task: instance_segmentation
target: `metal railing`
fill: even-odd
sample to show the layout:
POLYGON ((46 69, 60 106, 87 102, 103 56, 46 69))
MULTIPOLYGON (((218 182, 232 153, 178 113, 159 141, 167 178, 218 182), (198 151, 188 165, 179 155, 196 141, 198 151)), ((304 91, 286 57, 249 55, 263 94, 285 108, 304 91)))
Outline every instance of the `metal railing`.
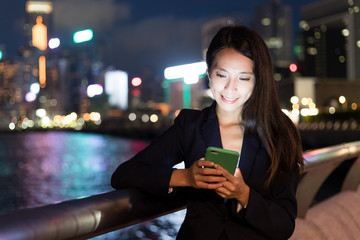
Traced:
MULTIPOLYGON (((19 210, 12 213, 0 216, 0 239, 14 240, 31 239, 86 239, 129 226, 185 208, 185 202, 181 199, 161 197, 146 194, 136 189, 123 189, 93 196, 35 208, 19 210)), ((298 207, 298 217, 304 218, 316 195, 320 187, 331 173, 343 162, 347 160, 354 160, 348 170, 345 178, 342 184, 342 190, 356 190, 360 183, 360 141, 309 151, 304 153, 305 163, 305 173, 301 180, 297 191, 298 207)))
POLYGON ((298 218, 304 218, 318 191, 330 174, 345 161, 355 159, 354 161, 348 170, 342 183, 341 191, 351 190, 355 191, 358 187, 360 183, 360 141, 359 141, 323 148, 306 152, 303 155, 305 162, 304 174, 298 186, 297 192, 298 208, 298 218))

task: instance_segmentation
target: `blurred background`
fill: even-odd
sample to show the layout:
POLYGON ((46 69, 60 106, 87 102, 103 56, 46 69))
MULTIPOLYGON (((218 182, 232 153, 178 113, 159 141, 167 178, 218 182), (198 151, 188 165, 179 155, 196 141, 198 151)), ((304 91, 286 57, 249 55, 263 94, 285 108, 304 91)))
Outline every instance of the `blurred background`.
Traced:
MULTIPOLYGON (((1 215, 16 210, 112 190, 109 185, 110 177, 116 166, 142 149, 153 138, 169 126, 181 108, 203 108, 212 101, 203 60, 209 41, 220 27, 228 25, 245 25, 251 27, 263 37, 270 50, 275 68, 275 78, 283 111, 294 121, 301 131, 305 149, 320 147, 347 141, 360 139, 360 0, 262 0, 246 1, 224 0, 173 1, 119 0, 20 0, 14 1, 0 0, 0 191, 1 215)), ((172 216, 159 220, 161 224, 148 223, 146 231, 130 230, 124 236, 155 239, 160 238, 158 226, 166 225, 169 231, 160 235, 164 239, 173 237, 179 224, 172 216)))

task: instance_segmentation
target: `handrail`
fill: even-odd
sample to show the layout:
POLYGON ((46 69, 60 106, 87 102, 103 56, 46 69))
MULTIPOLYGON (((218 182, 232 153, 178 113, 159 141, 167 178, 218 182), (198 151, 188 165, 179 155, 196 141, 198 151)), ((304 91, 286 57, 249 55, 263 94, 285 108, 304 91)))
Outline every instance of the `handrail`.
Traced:
MULTIPOLYGON (((14 240, 49 239, 85 239, 100 235, 170 213, 185 208, 185 203, 182 199, 162 197, 155 196, 147 194, 136 189, 123 189, 97 195, 81 199, 77 199, 40 207, 20 210, 15 212, 0 216, 0 239, 14 240)), ((360 183, 360 141, 358 141, 315 150, 304 152, 305 166, 305 172, 299 184, 297 193, 298 205, 298 216, 303 218, 320 187, 333 170, 345 160, 356 159, 348 171, 341 190, 355 190, 360 183)))
POLYGON ((70 200, 55 204, 34 208, 20 210, 13 213, 0 216, 0 239, 13 240, 66 239, 86 239, 129 226, 183 209, 186 203, 180 199, 155 196, 143 193, 139 190, 133 188, 113 191, 81 199, 70 200))
POLYGON ((298 212, 298 218, 304 218, 316 195, 321 186, 332 172, 345 160, 356 159, 348 171, 345 179, 342 185, 342 190, 356 190, 360 183, 360 141, 347 143, 305 152, 303 156, 305 160, 304 174, 298 186, 297 190, 298 212))

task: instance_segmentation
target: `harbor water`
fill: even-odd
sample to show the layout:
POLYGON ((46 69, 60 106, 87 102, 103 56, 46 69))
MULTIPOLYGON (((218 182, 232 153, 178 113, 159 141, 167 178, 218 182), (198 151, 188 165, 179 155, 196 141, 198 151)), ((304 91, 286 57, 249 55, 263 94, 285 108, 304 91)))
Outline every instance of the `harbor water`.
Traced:
MULTIPOLYGON (((148 143, 147 141, 122 138, 117 136, 77 132, 44 132, 0 133, 0 215, 21 209, 40 206, 102 193, 114 190, 110 186, 111 174, 119 164, 125 161, 144 148, 148 143)), ((174 239, 185 214, 184 210, 172 214, 93 238, 94 239, 174 239)))

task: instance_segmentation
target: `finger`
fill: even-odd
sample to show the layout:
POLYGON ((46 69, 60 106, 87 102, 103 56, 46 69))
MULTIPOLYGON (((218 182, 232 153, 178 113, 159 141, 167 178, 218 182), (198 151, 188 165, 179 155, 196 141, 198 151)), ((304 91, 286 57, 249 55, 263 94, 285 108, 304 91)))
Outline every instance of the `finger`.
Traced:
POLYGON ((231 177, 232 179, 233 177, 233 175, 227 171, 227 170, 220 166, 221 165, 216 164, 215 167, 215 169, 217 169, 221 171, 222 171, 222 175, 228 179, 229 181, 231 177))
POLYGON ((198 165, 202 167, 202 166, 207 167, 214 167, 215 165, 215 163, 211 161, 203 160, 199 161, 198 160, 198 165))
POLYGON ((222 175, 223 171, 213 168, 205 167, 207 168, 203 168, 200 170, 200 174, 203 175, 222 175))
POLYGON ((219 195, 224 198, 230 198, 230 196, 231 192, 227 190, 227 189, 223 187, 218 187, 220 188, 215 189, 215 192, 219 195))
POLYGON ((222 185, 221 183, 210 183, 202 182, 198 184, 199 188, 207 189, 211 189, 214 190, 219 188, 223 186, 222 185))
POLYGON ((218 176, 214 176, 210 175, 209 176, 205 176, 201 178, 201 181, 208 183, 219 183, 226 182, 226 178, 221 176, 222 177, 218 176))

